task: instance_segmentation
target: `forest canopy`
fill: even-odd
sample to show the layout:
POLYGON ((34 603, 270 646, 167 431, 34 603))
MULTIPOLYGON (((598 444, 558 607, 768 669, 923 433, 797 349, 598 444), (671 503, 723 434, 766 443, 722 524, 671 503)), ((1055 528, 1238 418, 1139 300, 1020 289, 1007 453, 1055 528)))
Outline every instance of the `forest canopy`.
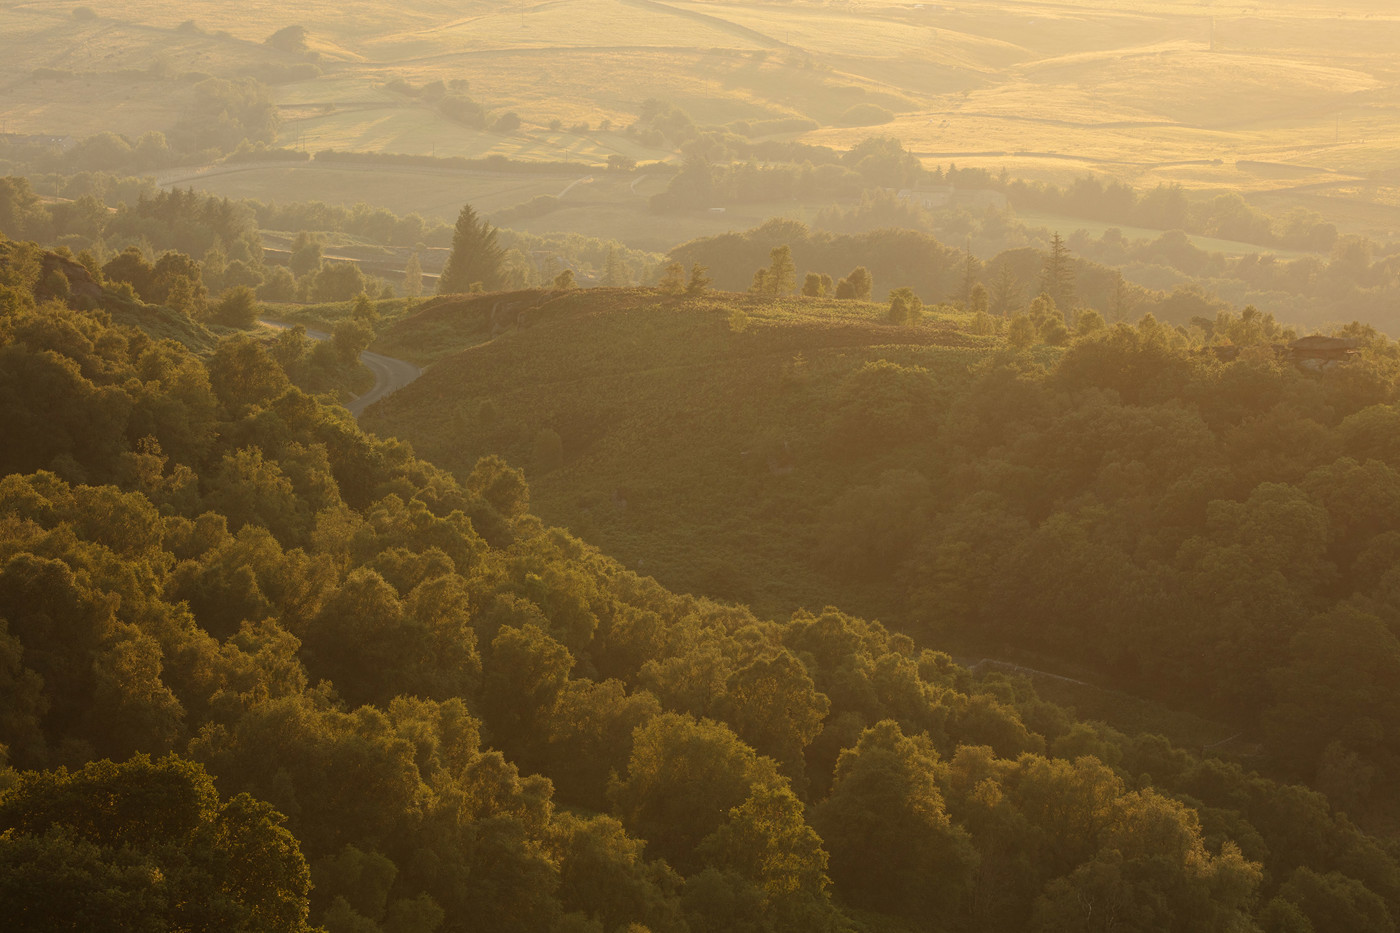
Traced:
MULTIPOLYGON (((296 388, 273 348, 241 336, 227 339, 206 356, 111 321, 109 289, 85 312, 39 293, 45 252, 5 240, 0 350, 6 382, 7 475, 0 482, 0 684, 9 699, 0 732, 10 767, 0 779, 0 858, 82 874, 84 891, 165 927, 180 885, 200 885, 208 910, 260 929, 394 930, 841 929, 944 918, 949 929, 1062 929, 1110 906, 1146 929, 1227 930, 1326 922, 1344 909, 1384 930, 1400 897, 1400 865, 1320 795, 1171 747, 1164 739, 1077 721, 1016 678, 974 675, 905 636, 831 608, 768 621, 739 606, 671 593, 531 515, 524 477, 498 458, 484 457, 461 482, 396 443, 364 434, 338 407, 296 388), (226 855, 256 839, 262 862, 226 855)), ((7 916, 37 904, 87 911, 8 884, 0 892, 7 916)))

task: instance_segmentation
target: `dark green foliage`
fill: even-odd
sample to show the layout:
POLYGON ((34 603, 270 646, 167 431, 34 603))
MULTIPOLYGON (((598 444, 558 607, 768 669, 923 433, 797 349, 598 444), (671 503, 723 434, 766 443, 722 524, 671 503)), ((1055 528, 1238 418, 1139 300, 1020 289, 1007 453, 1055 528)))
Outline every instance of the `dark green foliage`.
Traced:
POLYGON ((889 123, 893 118, 893 114, 885 108, 869 103, 861 103, 851 107, 841 114, 836 122, 841 125, 848 126, 874 126, 889 123))
POLYGON ((918 296, 910 288, 903 287, 890 292, 888 318, 891 323, 898 324, 913 324, 918 322, 922 314, 922 303, 918 296))
POLYGON ((317 273, 322 267, 322 245, 318 239, 312 235, 303 231, 298 234, 293 244, 288 262, 292 273, 296 276, 303 276, 317 273))
MULTIPOLYGON (((860 174, 869 187, 912 187, 923 175, 923 169, 917 157, 904 149, 902 144, 896 137, 870 137, 843 155, 842 161, 860 174)), ((865 105, 868 109, 860 118, 872 122, 888 122, 889 112, 876 113, 882 109, 865 105)), ((853 111, 861 109, 858 105, 853 111)))
POLYGON ((255 324, 261 311, 253 290, 245 285, 238 285, 225 292, 213 307, 210 316, 214 322, 227 326, 246 329, 255 324))
POLYGON ((909 443, 925 437, 935 429, 935 384, 929 372, 921 367, 910 367, 883 360, 865 364, 845 377, 836 394, 831 439, 835 452, 850 456, 909 443))
POLYGON ((0 795, 0 911, 7 919, 7 928, 18 931, 85 930, 171 930, 210 927, 233 930, 307 931, 309 872, 294 837, 280 825, 283 817, 265 804, 241 794, 222 804, 209 776, 199 765, 170 756, 155 762, 140 755, 123 764, 92 762, 76 772, 35 772, 22 775, 17 785, 0 795))
POLYGON ((500 287, 501 265, 503 252, 496 239, 496 229, 483 220, 479 220, 471 205, 464 205, 458 217, 452 241, 451 252, 438 283, 438 294, 466 293, 477 283, 488 291, 500 287))
POLYGON ((772 760, 758 756, 721 722, 665 713, 637 729, 625 774, 609 791, 615 807, 628 831, 648 841, 650 852, 685 872, 694 871, 699 861, 697 846, 723 824, 731 809, 741 806, 756 789, 779 780, 772 760))
POLYGON ((903 736, 897 724, 887 720, 866 731, 855 748, 843 752, 837 763, 831 796, 815 812, 813 819, 831 851, 833 880, 854 905, 915 917, 946 915, 956 910, 969 885, 977 857, 966 832, 952 824, 935 781, 937 755, 927 741, 903 736))
POLYGON ((326 302, 335 301, 349 301, 365 291, 365 279, 358 265, 350 262, 325 263, 315 272, 311 287, 311 297, 316 301, 326 302))
POLYGON ((513 111, 508 111, 498 116, 491 124, 491 130, 496 133, 503 134, 510 134, 518 131, 521 125, 521 118, 513 111))
POLYGON ((686 287, 686 294, 696 296, 704 294, 711 284, 711 280, 708 274, 708 267, 694 262, 691 267, 690 274, 686 287))
MULTIPOLYGON (((1315 793, 1100 725, 1076 724, 1017 678, 975 676, 906 637, 831 609, 772 622, 740 607, 672 593, 531 516, 524 476, 499 458, 482 459, 462 483, 294 387, 314 354, 294 329, 262 345, 235 334, 202 361, 183 348, 35 298, 43 257, 12 247, 0 272, 13 304, 0 319, 0 374, 6 378, 7 473, 0 487, 0 741, 17 767, 81 770, 0 774, 0 905, 17 929, 480 930, 826 930, 906 924, 966 930, 1081 929, 1112 910, 1129 930, 1390 929, 1400 885, 1395 858, 1315 793), (58 373, 52 410, 27 396, 27 373, 58 373), (99 762, 173 748, 198 760, 99 762)), ((1152 328, 1072 346, 1060 371, 1047 373, 1008 353, 952 385, 898 346, 845 383, 816 354, 781 392, 821 392, 820 418, 863 448, 846 453, 866 489, 829 513, 831 535, 860 552, 888 547, 865 569, 957 613, 1045 638, 1067 631, 1116 658, 1145 658, 1134 623, 1182 598, 1207 620, 1189 631, 1201 644, 1213 625, 1276 662, 1229 679, 1197 659, 1158 640, 1172 674, 1237 695, 1277 688, 1279 728, 1295 722, 1298 761, 1320 757, 1330 792, 1366 803, 1368 781, 1389 773, 1389 711, 1368 685, 1388 679, 1391 465, 1338 458, 1221 496, 1225 463, 1262 473, 1260 445, 1215 449, 1215 425, 1239 426, 1289 399, 1304 410, 1357 413, 1344 435, 1357 454, 1386 451, 1374 379, 1315 389, 1274 368, 1239 372, 1158 352, 1152 328), (1165 564, 1144 566, 1102 527, 1104 510, 1039 509, 1109 488, 1103 465, 1130 456, 1175 489, 1165 564), (945 444, 1011 464, 970 476, 892 466, 945 444), (1371 600, 1328 612, 1305 612, 1342 581, 1369 580, 1371 600), (1154 374, 1135 405, 1098 384, 1121 376, 1113 359, 1154 374), (1237 597, 1226 607, 1202 606, 1188 571, 1237 597), (1150 402, 1173 385, 1192 406, 1150 402), (1255 633, 1284 627, 1293 637, 1275 646, 1255 633)), ((692 320, 704 303, 647 298, 692 320)), ((744 341, 772 340, 772 323, 759 319, 744 341)))
POLYGON ((229 152, 244 140, 270 144, 274 142, 279 121, 277 110, 271 101, 268 88, 252 78, 233 80, 209 78, 196 85, 194 103, 177 124, 172 134, 178 145, 192 151, 212 149, 229 152))
POLYGON ((266 44, 283 51, 297 53, 306 52, 307 30, 299 25, 291 25, 279 29, 265 40, 266 44))

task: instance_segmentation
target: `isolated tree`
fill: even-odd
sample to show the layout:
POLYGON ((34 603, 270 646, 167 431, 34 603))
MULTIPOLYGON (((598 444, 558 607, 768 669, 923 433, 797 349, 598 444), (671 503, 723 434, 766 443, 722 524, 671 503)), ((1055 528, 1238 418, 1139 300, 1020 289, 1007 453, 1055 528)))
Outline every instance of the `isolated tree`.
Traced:
POLYGON ((890 323, 901 324, 912 324, 917 322, 922 313, 922 301, 908 286, 890 291, 889 296, 890 305, 888 315, 890 323))
POLYGON ((311 291, 312 297, 318 301, 347 301, 366 291, 366 280, 358 265, 353 262, 336 262, 324 265, 313 277, 311 291))
POLYGON ((569 268, 566 268, 553 278, 553 287, 556 289, 566 290, 576 288, 577 284, 573 270, 569 268))
POLYGON ((1040 283, 1040 291, 1049 294, 1058 308, 1070 308, 1074 307, 1075 291, 1075 275, 1069 251, 1059 233, 1055 232, 1042 267, 1040 283))
POLYGON ((968 304, 968 309, 977 314, 983 314, 987 313, 989 306, 989 296, 986 287, 977 281, 973 286, 970 292, 968 304))
POLYGON ((201 272, 201 277, 207 289, 212 293, 221 293, 233 283, 226 282, 225 277, 228 265, 228 256, 220 244, 216 242, 205 252, 199 263, 201 272))
POLYGON ((821 297, 825 294, 821 277, 818 273, 810 272, 805 275, 801 293, 804 297, 821 297))
POLYGON ((290 301, 294 299, 296 292, 296 282, 290 270, 284 266, 273 266, 268 269, 266 277, 257 290, 258 296, 264 300, 273 301, 290 301))
POLYGON ((153 266, 153 283, 150 296, 147 300, 164 305, 186 314, 193 314, 203 310, 207 297, 207 291, 204 285, 199 264, 187 255, 171 250, 162 254, 153 266))
POLYGON ((521 125, 521 119, 517 113, 513 111, 509 111, 497 117, 491 126, 492 131, 501 134, 509 134, 518 130, 521 125))
POLYGON ((658 284, 659 289, 663 294, 672 295, 678 295, 685 291, 685 277, 684 266, 679 262, 672 262, 666 268, 658 284))
POLYGON ((869 301, 872 295, 873 281, 871 274, 865 266, 857 266, 846 278, 852 288, 852 297, 857 300, 869 301))
POLYGON ((305 28, 299 25, 291 25, 278 30, 264 40, 265 44, 283 51, 294 53, 306 52, 307 48, 307 32, 305 28))
POLYGON ((486 290, 494 290, 500 287, 503 252, 497 241, 497 230, 479 217, 469 204, 463 206, 456 223, 450 254, 438 283, 438 294, 452 294, 468 292, 473 284, 478 283, 486 290))
POLYGON ((748 291, 753 294, 760 295, 767 295, 772 293, 770 289, 769 280, 769 270, 766 268, 760 268, 755 270, 751 284, 748 291))
POLYGON ((770 252, 770 266, 768 270, 767 284, 768 294, 778 296, 790 294, 796 288, 796 269, 791 254, 791 250, 787 244, 773 248, 770 252))
POLYGON ((691 268, 690 277, 686 287, 686 293, 693 296, 704 294, 710 285, 712 280, 707 274, 709 268, 698 263, 694 263, 691 268))
POLYGON ((973 289, 978 284, 977 280, 978 262, 969 249, 965 253, 964 273, 960 293, 960 299, 966 309, 971 307, 973 289))
POLYGON ((374 338, 373 330, 363 319, 352 319, 340 320, 335 326, 330 342, 340 363, 345 366, 353 366, 359 359, 360 355, 374 338))

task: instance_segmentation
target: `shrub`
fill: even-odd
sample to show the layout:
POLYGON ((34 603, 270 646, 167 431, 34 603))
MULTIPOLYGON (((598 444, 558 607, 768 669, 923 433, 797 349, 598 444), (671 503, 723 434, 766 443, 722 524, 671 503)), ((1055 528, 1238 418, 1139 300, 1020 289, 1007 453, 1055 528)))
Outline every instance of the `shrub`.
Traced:
POLYGON ((871 126, 887 124, 893 120, 894 114, 888 110, 872 103, 863 103, 852 106, 839 117, 837 122, 841 125, 850 126, 871 126))

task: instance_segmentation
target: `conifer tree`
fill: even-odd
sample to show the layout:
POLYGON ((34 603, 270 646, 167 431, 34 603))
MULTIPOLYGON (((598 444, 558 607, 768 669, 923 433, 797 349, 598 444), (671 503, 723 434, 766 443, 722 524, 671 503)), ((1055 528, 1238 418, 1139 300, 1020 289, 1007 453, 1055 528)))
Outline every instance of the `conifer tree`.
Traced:
POLYGON ((1059 233, 1055 231, 1041 273, 1041 291, 1051 297, 1057 307, 1064 309, 1073 307, 1075 296, 1075 275, 1069 251, 1059 233))
POLYGON ((1009 262, 1003 261, 999 266, 996 278, 992 282, 989 307, 991 311, 1004 317, 1010 316, 1021 309, 1021 285, 1009 262))
POLYGON ((438 283, 438 294, 467 293, 474 284, 479 283, 485 291, 500 288, 503 251, 497 242, 496 229, 479 218, 470 205, 464 205, 456 223, 450 254, 438 283))
POLYGON ((606 259, 605 271, 602 282, 604 286, 619 287, 632 285, 631 276, 626 266, 623 262, 616 247, 610 247, 606 259))

